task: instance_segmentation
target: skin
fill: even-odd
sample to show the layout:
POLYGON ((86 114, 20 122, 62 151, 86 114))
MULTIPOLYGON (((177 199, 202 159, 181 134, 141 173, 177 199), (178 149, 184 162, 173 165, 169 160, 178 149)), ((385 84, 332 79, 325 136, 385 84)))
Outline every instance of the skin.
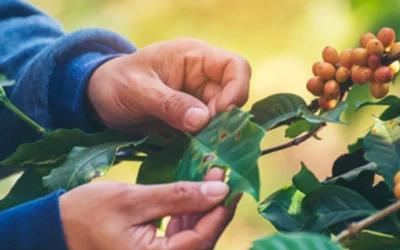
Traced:
MULTIPOLYGON (((143 135, 153 131, 163 131, 172 128, 186 132, 195 133, 202 129, 217 112, 228 111, 233 107, 245 104, 248 98, 251 73, 250 65, 244 58, 229 52, 212 47, 196 39, 179 39, 150 45, 132 54, 119 57, 106 62, 94 72, 89 82, 87 92, 88 99, 101 123, 107 127, 130 133, 143 135)), ((159 185, 135 185, 112 182, 97 182, 78 187, 60 197, 60 213, 66 240, 69 250, 105 250, 160 249, 164 250, 213 249, 218 239, 232 218, 240 197, 228 208, 220 205, 230 191, 224 181, 224 172, 219 169, 210 169, 203 182, 183 182, 159 185), (156 237, 156 229, 152 221, 163 216, 172 216, 167 228, 165 237, 156 237)))

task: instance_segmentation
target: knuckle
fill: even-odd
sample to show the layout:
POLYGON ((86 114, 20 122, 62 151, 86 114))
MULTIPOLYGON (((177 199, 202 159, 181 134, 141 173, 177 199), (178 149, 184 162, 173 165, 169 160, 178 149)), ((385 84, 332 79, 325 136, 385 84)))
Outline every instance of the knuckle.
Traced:
POLYGON ((129 209, 131 209, 132 204, 135 204, 135 202, 131 202, 138 199, 138 196, 136 191, 137 187, 125 185, 121 183, 121 185, 118 191, 114 194, 113 199, 114 197, 115 204, 119 204, 119 208, 122 210, 129 209))
POLYGON ((174 195, 176 200, 185 200, 191 197, 193 194, 195 190, 195 186, 193 183, 185 182, 176 182, 178 183, 174 183, 173 189, 174 195))
POLYGON ((184 102, 183 96, 175 93, 163 97, 162 103, 162 107, 161 107, 164 114, 164 115, 169 116, 174 113, 175 113, 183 108, 184 102))

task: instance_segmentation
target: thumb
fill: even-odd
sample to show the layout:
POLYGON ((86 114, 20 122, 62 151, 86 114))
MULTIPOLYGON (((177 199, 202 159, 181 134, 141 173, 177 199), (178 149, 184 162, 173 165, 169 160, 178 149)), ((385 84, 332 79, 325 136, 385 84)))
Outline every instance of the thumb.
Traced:
POLYGON ((207 124, 210 118, 209 111, 206 105, 198 99, 190 95, 170 88, 158 80, 152 78, 151 89, 151 93, 143 93, 146 98, 144 98, 145 104, 143 105, 151 115, 167 123, 177 129, 187 132, 197 132, 207 124))

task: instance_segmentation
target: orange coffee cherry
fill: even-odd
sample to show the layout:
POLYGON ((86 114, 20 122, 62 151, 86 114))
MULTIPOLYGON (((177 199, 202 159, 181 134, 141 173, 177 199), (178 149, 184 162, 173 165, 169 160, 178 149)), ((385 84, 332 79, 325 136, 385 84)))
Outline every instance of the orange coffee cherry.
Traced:
POLYGON ((330 80, 326 82, 324 88, 324 92, 323 94, 325 98, 330 99, 335 99, 339 97, 340 95, 340 87, 337 81, 333 80, 330 80))
POLYGON ((366 49, 364 48, 357 48, 353 50, 351 54, 351 59, 352 63, 356 65, 363 66, 367 65, 368 59, 368 53, 366 49))
POLYGON ((336 70, 334 66, 332 64, 325 62, 321 62, 317 69, 318 73, 318 76, 320 76, 322 80, 329 80, 334 78, 336 70))
POLYGON ((384 28, 383 28, 378 32, 377 37, 382 43, 385 48, 388 47, 389 47, 394 43, 396 36, 395 32, 392 28, 388 28, 386 27, 384 28))
POLYGON ((324 81, 318 76, 316 76, 308 80, 306 87, 307 87, 307 90, 315 96, 319 96, 323 95, 324 91, 324 81))
POLYGON ((341 66, 343 67, 341 67, 336 71, 335 78, 337 82, 342 83, 346 81, 347 81, 350 76, 350 72, 351 73, 349 69, 345 67, 341 66))
POLYGON ((317 72, 318 66, 322 63, 319 61, 315 62, 314 63, 312 66, 312 71, 314 76, 318 76, 318 70, 317 72))
POLYGON ((394 77, 394 73, 393 72, 389 67, 385 66, 380 66, 379 68, 375 70, 374 75, 374 82, 382 83, 386 83, 392 81, 394 77))
POLYGON ((376 39, 371 39, 367 44, 367 48, 366 48, 369 55, 377 55, 381 56, 384 52, 384 47, 380 40, 376 39))
POLYGON ((326 46, 328 47, 325 47, 322 53, 322 56, 324 61, 329 63, 333 65, 337 65, 335 64, 339 63, 340 59, 339 55, 336 49, 330 46, 326 46))
POLYGON ((351 58, 352 49, 346 49, 342 51, 340 55, 340 65, 349 69, 351 69, 351 68, 353 64, 351 58))
POLYGON ((388 94, 389 90, 389 83, 381 83, 373 82, 370 87, 370 92, 374 98, 375 97, 376 99, 380 99, 384 97, 388 94))
POLYGON ((368 65, 372 70, 376 70, 377 68, 381 66, 381 57, 377 55, 374 55, 374 54, 370 56, 368 60, 368 65))
POLYGON ((321 96, 318 101, 319 105, 322 110, 329 110, 335 107, 337 103, 337 100, 335 99, 329 99, 324 96, 321 96))

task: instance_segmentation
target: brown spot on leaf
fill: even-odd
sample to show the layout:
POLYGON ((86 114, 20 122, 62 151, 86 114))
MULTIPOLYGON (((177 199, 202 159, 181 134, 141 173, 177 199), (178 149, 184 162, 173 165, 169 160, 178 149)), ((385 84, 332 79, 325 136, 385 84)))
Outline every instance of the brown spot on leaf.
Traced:
POLYGON ((211 154, 206 154, 203 158, 202 162, 205 163, 211 161, 215 159, 215 155, 211 154))
POLYGON ((235 139, 238 140, 239 140, 241 135, 241 131, 240 130, 236 132, 235 135, 235 139))
POLYGON ((103 174, 99 171, 95 171, 93 177, 93 178, 97 178, 101 176, 103 174))
POLYGON ((227 134, 227 132, 223 132, 222 134, 221 132, 220 139, 220 140, 224 140, 226 138, 227 134))
POLYGON ((378 130, 376 129, 372 129, 371 133, 374 134, 378 134, 378 130))

